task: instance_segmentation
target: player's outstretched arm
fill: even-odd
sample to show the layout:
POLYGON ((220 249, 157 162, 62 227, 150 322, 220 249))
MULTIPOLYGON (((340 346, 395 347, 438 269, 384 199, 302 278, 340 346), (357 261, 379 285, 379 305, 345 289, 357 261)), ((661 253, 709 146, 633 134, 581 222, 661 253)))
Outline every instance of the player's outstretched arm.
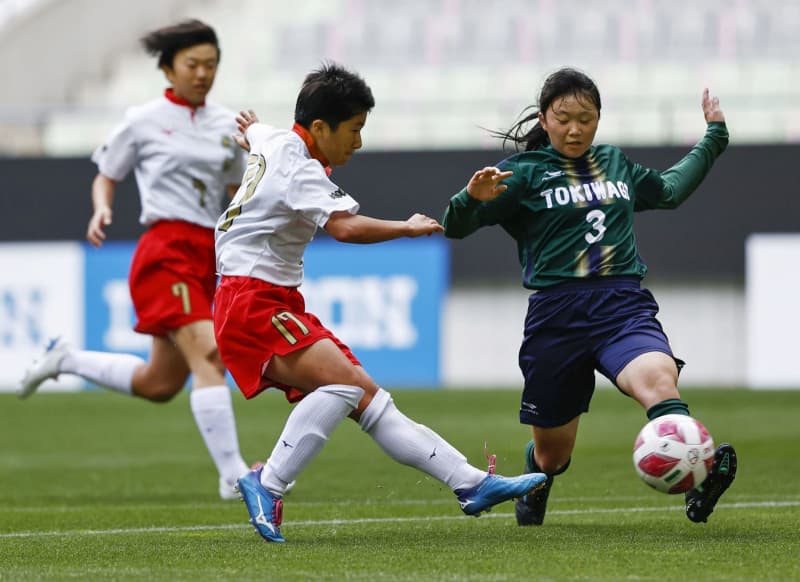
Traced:
MULTIPOLYGON (((704 136, 681 160, 666 170, 660 172, 662 186, 655 199, 647 201, 647 194, 637 195, 637 204, 639 208, 654 208, 673 209, 681 205, 699 186, 711 169, 717 157, 723 153, 729 141, 728 132, 725 126, 715 125, 708 125, 704 136)), ((718 98, 711 96, 707 87, 702 94, 702 107, 705 119, 708 124, 725 122, 725 117, 720 107, 718 98)))
POLYGON ((92 183, 92 199, 94 211, 92 216, 88 224, 86 238, 94 247, 100 247, 106 239, 104 228, 112 223, 112 204, 116 186, 116 182, 99 172, 92 183))
POLYGON ((332 237, 341 242, 364 244, 381 242, 406 237, 412 238, 444 231, 443 227, 434 219, 421 214, 415 214, 405 221, 387 220, 379 219, 361 215, 355 215, 345 212, 335 212, 329 218, 324 228, 332 237))

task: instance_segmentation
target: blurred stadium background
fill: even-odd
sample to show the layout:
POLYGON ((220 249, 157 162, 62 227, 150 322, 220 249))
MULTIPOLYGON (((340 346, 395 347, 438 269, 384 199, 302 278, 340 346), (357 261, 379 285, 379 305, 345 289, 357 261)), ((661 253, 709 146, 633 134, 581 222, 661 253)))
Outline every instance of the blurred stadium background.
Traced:
MULTIPOLYGON (((620 144, 634 160, 662 169, 678 159, 704 131, 699 95, 706 85, 720 97, 732 137, 731 146, 694 198, 676 213, 650 213, 639 218, 638 237, 652 276, 647 280, 662 305, 661 318, 677 352, 690 362, 684 373, 685 385, 800 387, 800 372, 792 369, 792 330, 800 323, 789 308, 796 277, 787 266, 800 263, 797 238, 774 234, 798 232, 800 206, 790 169, 800 155, 800 2, 793 0, 500 0, 296 0, 192 0, 0 0, 0 177, 0 209, 8 224, 0 238, 0 361, 7 372, 0 379, 5 385, 49 333, 63 332, 88 345, 88 331, 58 330, 59 325, 87 327, 95 309, 111 310, 107 285, 95 303, 85 298, 84 281, 72 287, 46 266, 55 246, 35 246, 34 241, 80 241, 89 215, 89 185, 94 169, 87 159, 128 107, 159 95, 166 82, 137 44, 143 32, 185 17, 201 18, 216 28, 222 45, 222 61, 212 98, 234 109, 253 107, 262 119, 276 125, 290 124, 297 89, 307 71, 330 58, 359 71, 373 88, 377 103, 364 132, 365 150, 334 178, 361 202, 365 213, 400 218, 416 210, 438 216, 452 193, 460 188, 474 169, 500 159, 499 145, 483 128, 507 128, 534 99, 545 75, 564 64, 584 69, 597 81, 604 101, 598 141, 620 144), (65 321, 59 301, 79 301, 84 311, 65 321)), ((511 241, 497 228, 462 242, 444 243, 449 281, 428 328, 417 328, 416 335, 433 334, 435 363, 425 382, 448 386, 518 386, 516 354, 526 302, 511 241)), ((138 235, 136 190, 129 179, 117 199, 113 239, 132 240, 138 235)), ((83 258, 70 251, 58 264, 86 268, 83 258)), ((103 347, 109 348, 108 329, 96 329, 103 347)), ((102 316, 125 327, 128 321, 112 313, 102 316)))
POLYGON ((738 143, 779 143, 800 141, 800 51, 797 38, 800 4, 793 0, 566 0, 412 0, 404 3, 387 0, 241 0, 143 0, 136 2, 85 0, 1 0, 0 5, 0 48, 4 77, 0 121, 8 138, 0 146, 7 155, 84 155, 93 149, 127 106, 153 97, 164 85, 152 62, 137 46, 141 32, 179 18, 194 16, 214 25, 220 36, 224 55, 214 97, 232 107, 253 106, 268 119, 286 119, 290 115, 301 77, 324 57, 352 65, 368 79, 378 98, 378 108, 369 125, 365 149, 484 148, 489 142, 480 127, 506 126, 533 97, 546 73, 570 63, 588 71, 601 87, 605 108, 599 139, 622 144, 686 144, 696 140, 699 91, 707 84, 722 96, 738 143))

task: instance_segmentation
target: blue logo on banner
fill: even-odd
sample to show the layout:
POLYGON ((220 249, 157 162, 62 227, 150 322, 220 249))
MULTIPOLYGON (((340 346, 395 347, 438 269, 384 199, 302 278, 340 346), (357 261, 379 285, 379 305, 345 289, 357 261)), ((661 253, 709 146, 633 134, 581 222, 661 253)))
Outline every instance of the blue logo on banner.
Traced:
POLYGON ((85 244, 85 304, 86 324, 85 337, 86 349, 92 350, 134 353, 145 358, 149 351, 151 340, 149 336, 138 334, 132 329, 136 322, 127 282, 130 264, 135 244, 130 242, 106 242, 99 250, 85 244))
POLYGON ((32 346, 39 348, 45 341, 43 330, 43 307, 46 290, 40 287, 31 287, 23 289, 16 289, 0 286, 0 348, 5 349, 23 346, 32 346))
POLYGON ((305 280, 301 289, 307 300, 307 309, 315 315, 352 349, 367 371, 378 383, 388 386, 404 386, 433 387, 439 383, 440 325, 441 312, 449 278, 449 248, 442 238, 402 239, 374 245, 349 246, 327 239, 316 241, 310 245, 305 255, 305 280))
MULTIPOLYGON (((347 245, 327 239, 315 240, 305 253, 305 280, 301 289, 306 299, 307 308, 349 346, 376 382, 388 387, 436 387, 440 381, 440 318, 449 278, 449 247, 441 237, 418 239, 404 239, 373 245, 347 245)), ((86 349, 137 353, 145 358, 150 346, 150 337, 132 331, 136 320, 129 294, 127 278, 135 243, 110 242, 98 250, 86 245, 86 349)))

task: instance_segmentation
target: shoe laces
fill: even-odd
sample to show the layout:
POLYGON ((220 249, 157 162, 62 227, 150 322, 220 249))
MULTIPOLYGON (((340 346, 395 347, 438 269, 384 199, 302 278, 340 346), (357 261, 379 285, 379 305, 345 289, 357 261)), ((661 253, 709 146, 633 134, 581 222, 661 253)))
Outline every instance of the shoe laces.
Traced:
POLYGON ((272 518, 272 522, 276 527, 280 526, 282 522, 283 512, 283 503, 282 499, 275 499, 273 503, 272 518))
POLYGON ((496 454, 488 454, 488 444, 486 441, 484 444, 484 455, 488 465, 488 475, 495 475, 496 465, 496 454))

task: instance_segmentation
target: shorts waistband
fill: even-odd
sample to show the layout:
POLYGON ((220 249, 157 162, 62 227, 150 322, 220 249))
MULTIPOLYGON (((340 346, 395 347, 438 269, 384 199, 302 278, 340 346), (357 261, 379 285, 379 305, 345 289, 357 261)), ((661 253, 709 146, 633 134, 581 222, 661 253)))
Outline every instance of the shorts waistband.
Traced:
POLYGON ((633 288, 637 289, 641 287, 641 278, 634 276, 606 276, 586 279, 578 279, 567 281, 545 288, 532 291, 532 294, 552 294, 575 291, 599 289, 610 289, 633 288))

